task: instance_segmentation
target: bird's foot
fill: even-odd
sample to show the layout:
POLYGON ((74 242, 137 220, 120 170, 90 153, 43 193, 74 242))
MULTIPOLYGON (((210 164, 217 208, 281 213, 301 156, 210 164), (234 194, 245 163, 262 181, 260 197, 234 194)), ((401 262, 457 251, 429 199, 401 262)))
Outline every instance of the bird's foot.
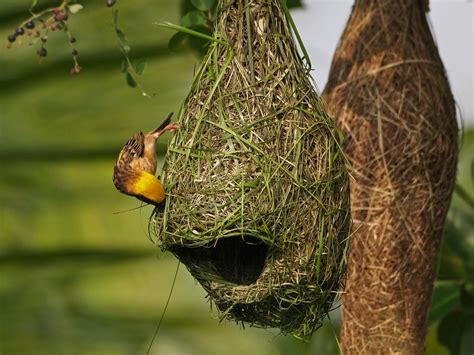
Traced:
POLYGON ((173 132, 180 128, 180 125, 176 122, 174 122, 166 126, 163 130, 163 132, 169 131, 167 132, 173 132))

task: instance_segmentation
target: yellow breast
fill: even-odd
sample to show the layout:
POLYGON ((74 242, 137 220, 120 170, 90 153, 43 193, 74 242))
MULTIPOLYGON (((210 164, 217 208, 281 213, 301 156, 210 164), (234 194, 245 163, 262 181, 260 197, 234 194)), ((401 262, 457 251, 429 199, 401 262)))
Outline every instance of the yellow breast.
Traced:
POLYGON ((131 189, 134 195, 138 197, 141 196, 157 204, 159 204, 163 202, 165 198, 165 192, 162 183, 153 175, 149 173, 142 171, 137 176, 131 184, 131 189))

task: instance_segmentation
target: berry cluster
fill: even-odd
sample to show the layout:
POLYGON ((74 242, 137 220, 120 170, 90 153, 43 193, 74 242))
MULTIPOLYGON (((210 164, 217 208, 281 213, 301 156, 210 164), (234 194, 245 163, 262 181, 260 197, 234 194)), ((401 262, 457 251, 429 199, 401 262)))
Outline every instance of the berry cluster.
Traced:
POLYGON ((70 72, 72 74, 79 73, 82 69, 79 65, 77 58, 78 52, 74 45, 76 38, 72 36, 68 26, 69 15, 78 11, 83 7, 80 5, 68 5, 68 0, 63 0, 62 4, 58 7, 50 8, 32 16, 21 24, 15 31, 15 32, 7 37, 8 43, 7 47, 9 48, 22 36, 31 38, 31 44, 39 43, 40 47, 37 51, 38 57, 45 57, 49 54, 46 47, 48 40, 48 35, 52 32, 60 31, 66 33, 71 50, 74 65, 70 72))
POLYGON ((38 36, 38 31, 34 31, 36 26, 34 21, 29 21, 23 24, 24 27, 20 27, 15 30, 15 32, 7 37, 8 41, 10 45, 15 42, 17 38, 26 34, 26 35, 31 36, 33 35, 38 36))

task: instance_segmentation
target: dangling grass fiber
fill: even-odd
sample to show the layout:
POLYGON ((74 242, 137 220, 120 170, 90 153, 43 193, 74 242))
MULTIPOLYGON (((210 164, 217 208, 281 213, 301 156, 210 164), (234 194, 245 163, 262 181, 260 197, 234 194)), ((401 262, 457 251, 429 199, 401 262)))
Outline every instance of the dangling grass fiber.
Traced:
POLYGON ((341 135, 335 128, 311 82, 308 69, 298 53, 282 3, 278 0, 221 0, 219 5, 214 37, 218 40, 210 43, 209 49, 195 77, 190 93, 178 118, 181 127, 170 144, 162 176, 168 196, 164 210, 155 212, 153 221, 158 244, 178 257, 205 289, 224 319, 231 319, 261 327, 278 327, 283 332, 303 336, 310 335, 321 323, 341 287, 344 271, 349 229, 349 185, 341 145, 341 135))
POLYGON ((354 233, 351 242, 345 294, 343 293, 342 352, 349 354, 424 354, 428 311, 436 272, 437 256, 455 179, 458 143, 455 105, 438 51, 432 37, 425 13, 428 8, 428 0, 357 0, 334 57, 328 83, 324 93, 331 111, 347 138, 346 152, 351 164, 351 198, 354 233))

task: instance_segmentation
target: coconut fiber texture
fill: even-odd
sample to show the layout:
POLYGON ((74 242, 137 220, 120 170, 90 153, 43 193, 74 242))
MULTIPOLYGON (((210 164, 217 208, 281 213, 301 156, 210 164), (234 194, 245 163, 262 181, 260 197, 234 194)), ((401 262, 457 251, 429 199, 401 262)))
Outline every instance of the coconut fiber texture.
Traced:
POLYGON ((182 125, 170 144, 163 175, 168 196, 164 211, 156 212, 153 223, 159 245, 177 256, 206 290, 222 317, 262 327, 279 327, 282 332, 305 336, 311 334, 321 323, 341 286, 349 229, 349 183, 341 144, 341 138, 311 83, 307 67, 297 50, 285 9, 279 0, 224 0, 219 3, 215 36, 197 73, 190 93, 177 121, 182 125))
POLYGON ((458 146, 458 134, 454 100, 424 12, 428 2, 416 0, 357 0, 334 57, 327 86, 324 93, 331 113, 347 137, 346 152, 351 163, 351 196, 353 231, 345 292, 343 298, 342 351, 347 354, 360 353, 373 354, 380 353, 423 354, 427 317, 436 271, 437 256, 455 177, 458 146))

